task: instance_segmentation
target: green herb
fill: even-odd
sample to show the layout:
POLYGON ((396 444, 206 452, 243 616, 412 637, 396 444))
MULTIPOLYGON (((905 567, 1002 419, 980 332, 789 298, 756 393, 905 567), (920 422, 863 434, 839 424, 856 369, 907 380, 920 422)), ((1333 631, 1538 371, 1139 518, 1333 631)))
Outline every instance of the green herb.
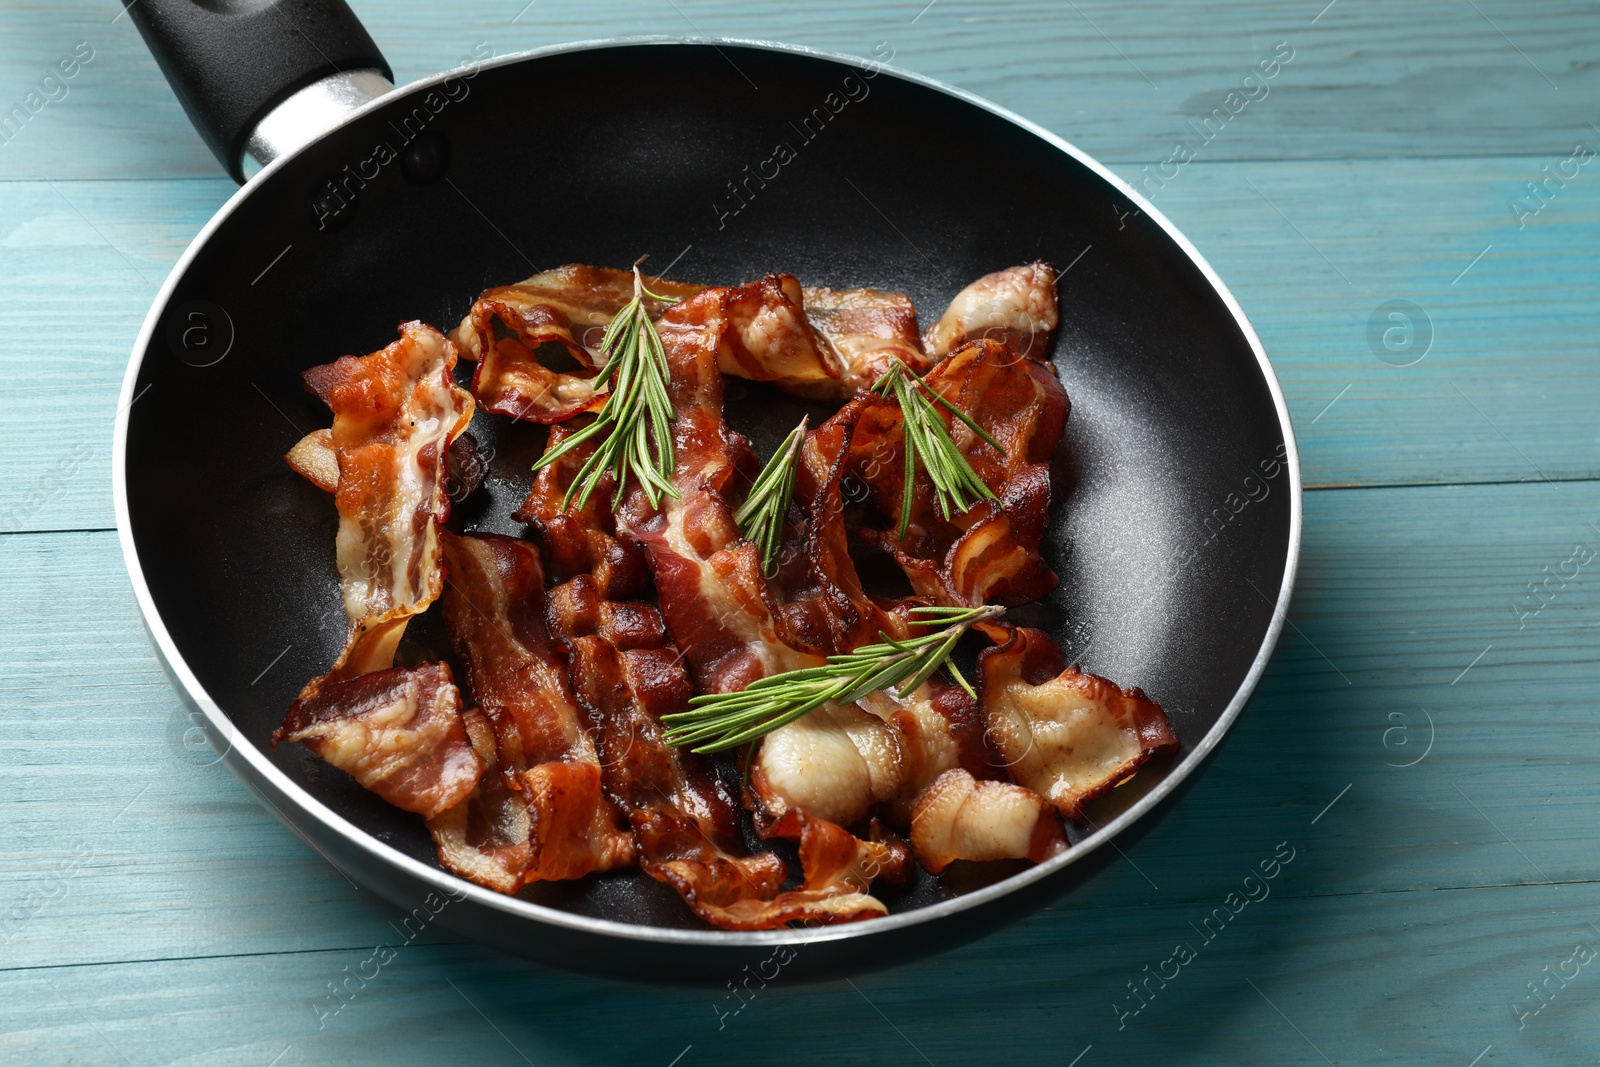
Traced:
POLYGON ((734 517, 742 534, 757 545, 762 555, 764 572, 769 578, 777 574, 777 556, 782 540, 785 516, 793 493, 801 447, 804 441, 808 420, 808 415, 788 436, 755 481, 746 500, 734 517))
POLYGON ((638 264, 634 264, 634 299, 613 317, 604 334, 601 347, 607 359, 595 382, 596 389, 609 383, 609 395, 594 421, 545 453, 534 466, 535 472, 556 462, 586 442, 604 435, 604 439, 584 463, 562 500, 565 511, 577 493, 579 509, 585 506, 604 474, 613 474, 617 488, 612 508, 620 507, 623 487, 630 475, 634 475, 653 506, 659 506, 663 496, 679 497, 670 480, 675 470, 670 423, 676 418, 668 394, 669 370, 661 340, 643 305, 643 295, 669 303, 676 302, 645 290, 638 264))
POLYGON ((909 528, 913 506, 918 462, 927 468, 943 518, 949 520, 952 509, 964 513, 984 499, 997 500, 995 495, 976 473, 954 441, 932 402, 938 403, 1004 455, 1006 450, 971 418, 948 402, 897 357, 871 390, 882 396, 893 397, 900 406, 903 425, 904 485, 898 537, 904 539, 909 528))
POLYGON ((997 605, 974 608, 924 607, 912 609, 917 624, 945 623, 944 629, 900 642, 880 632, 884 643, 865 646, 847 654, 827 657, 825 664, 765 677, 736 692, 695 696, 688 711, 661 716, 669 728, 663 739, 670 745, 693 745, 696 752, 715 752, 747 744, 799 718, 830 701, 848 705, 878 690, 894 687, 902 694, 910 694, 943 665, 969 694, 976 695, 968 682, 947 659, 959 639, 973 624, 999 616, 1005 610, 997 605))

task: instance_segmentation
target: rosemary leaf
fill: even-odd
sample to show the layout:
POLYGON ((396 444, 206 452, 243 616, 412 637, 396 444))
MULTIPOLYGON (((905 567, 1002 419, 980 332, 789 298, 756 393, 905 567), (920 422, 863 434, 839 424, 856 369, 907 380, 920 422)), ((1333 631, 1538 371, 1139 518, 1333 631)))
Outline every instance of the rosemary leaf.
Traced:
POLYGON ((807 415, 788 436, 757 477, 744 504, 739 508, 734 517, 743 536, 758 545, 766 577, 774 577, 777 572, 777 558, 784 531, 784 521, 793 493, 801 447, 804 441, 809 417, 807 415))
POLYGON ((1006 449, 971 418, 940 395, 902 361, 896 358, 872 389, 881 396, 894 398, 902 412, 904 481, 898 537, 902 539, 907 535, 913 511, 918 462, 928 473, 942 517, 948 521, 953 511, 964 513, 983 500, 998 500, 956 445, 933 403, 943 407, 1004 456, 1006 449))
POLYGON ((849 653, 828 657, 824 664, 765 677, 736 692, 692 697, 689 710, 661 716, 668 729, 663 739, 670 745, 690 745, 697 752, 714 752, 746 745, 830 702, 852 703, 876 691, 893 687, 905 695, 915 690, 943 666, 948 668, 959 684, 971 694, 971 686, 948 659, 959 639, 973 624, 997 617, 1005 610, 998 606, 912 609, 919 625, 945 624, 942 629, 899 641, 880 632, 883 643, 864 646, 849 653))
POLYGON ((643 305, 642 298, 665 299, 645 290, 639 268, 634 264, 634 297, 607 325, 601 346, 607 360, 595 380, 595 388, 610 387, 603 407, 593 421, 545 453, 532 468, 537 471, 556 462, 590 440, 603 438, 570 484, 561 506, 569 509, 576 495, 578 508, 584 507, 606 473, 613 474, 617 489, 613 497, 613 509, 621 507, 623 489, 630 476, 635 477, 653 506, 659 506, 664 496, 679 496, 670 480, 675 468, 669 424, 675 417, 668 394, 669 370, 661 340, 643 305))

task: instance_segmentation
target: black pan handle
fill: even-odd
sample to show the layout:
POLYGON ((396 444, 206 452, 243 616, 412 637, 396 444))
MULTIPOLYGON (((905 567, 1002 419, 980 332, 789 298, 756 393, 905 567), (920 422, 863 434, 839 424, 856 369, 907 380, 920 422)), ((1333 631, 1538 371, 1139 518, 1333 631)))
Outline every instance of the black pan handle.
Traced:
POLYGON ((243 159, 247 142, 263 118, 293 93, 333 75, 373 70, 392 83, 392 71, 374 42, 344 0, 133 0, 129 13, 198 132, 233 178, 244 182, 243 159))

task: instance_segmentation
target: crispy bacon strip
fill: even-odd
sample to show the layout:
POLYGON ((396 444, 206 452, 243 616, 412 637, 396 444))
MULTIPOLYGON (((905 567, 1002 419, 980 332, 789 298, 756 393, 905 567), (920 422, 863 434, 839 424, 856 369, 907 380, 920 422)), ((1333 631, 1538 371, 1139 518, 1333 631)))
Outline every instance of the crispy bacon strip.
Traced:
POLYGON ((769 273, 759 280, 728 290, 721 290, 721 310, 729 325, 720 338, 716 353, 718 368, 725 374, 756 381, 770 381, 788 393, 817 400, 835 399, 850 395, 842 383, 843 367, 834 349, 820 341, 807 318, 802 287, 792 275, 769 273))
POLYGON ((674 485, 680 495, 653 506, 642 491, 628 486, 618 520, 619 531, 645 548, 670 634, 684 653, 699 691, 729 691, 793 663, 794 651, 776 642, 776 628, 765 601, 756 546, 742 541, 727 501, 738 481, 747 480, 757 464, 747 442, 727 426, 722 414, 722 379, 717 366, 718 352, 732 321, 726 309, 733 290, 709 290, 667 311, 658 324, 670 371, 669 395, 674 407, 674 485))
POLYGON ((979 658, 979 694, 988 730, 1011 778, 1048 798, 1067 819, 1081 819, 1083 805, 1131 778, 1141 766, 1158 753, 1175 751, 1179 743, 1163 710, 1139 689, 1119 689, 1114 683, 1068 666, 1064 653, 1048 635, 1032 628, 1016 628, 1004 644, 984 651, 979 658))
POLYGON ((805 313, 814 331, 830 349, 842 370, 837 399, 848 399, 869 389, 886 371, 895 356, 921 374, 937 361, 924 352, 918 333, 915 309, 906 294, 882 292, 874 289, 839 289, 805 287, 803 291, 805 313))
POLYGON ((904 844, 893 840, 885 843, 862 842, 837 825, 810 819, 797 834, 805 880, 797 889, 776 892, 783 878, 774 883, 746 875, 749 865, 769 852, 740 861, 714 854, 709 855, 697 834, 680 835, 672 828, 663 831, 653 822, 639 828, 643 845, 661 858, 645 866, 649 873, 675 887, 698 915, 719 928, 735 930, 775 929, 797 922, 829 923, 855 921, 887 914, 887 908, 866 890, 886 871, 908 871, 909 858, 904 844), (678 840, 687 842, 687 848, 675 847, 678 840))
MULTIPOLYGON (((387 668, 408 620, 437 599, 441 586, 438 529, 451 510, 445 458, 453 440, 465 430, 473 414, 472 397, 456 385, 451 373, 456 359, 455 347, 433 328, 419 322, 403 323, 398 341, 367 356, 348 356, 304 372, 305 383, 334 411, 328 438, 339 473, 333 487, 340 520, 335 556, 352 634, 331 673, 306 687, 309 696, 320 683, 387 668)), ((315 433, 291 451, 291 465, 321 483, 330 477, 326 456, 315 433)))
POLYGON ((798 845, 804 880, 798 888, 782 894, 778 900, 803 913, 796 916, 823 922, 853 921, 887 914, 887 908, 868 892, 875 881, 904 885, 912 875, 911 851, 901 838, 886 831, 877 819, 872 820, 864 839, 838 825, 797 809, 790 809, 769 828, 767 836, 795 840, 798 845))
POLYGON ((332 440, 340 471, 336 500, 340 518, 336 557, 351 621, 418 613, 439 595, 437 529, 449 510, 445 458, 451 440, 466 429, 473 412, 472 398, 453 381, 455 349, 437 330, 416 321, 402 325, 400 340, 366 357, 349 356, 306 372, 306 379, 333 410, 332 440))
MULTIPOLYGON (((1004 456, 956 420, 950 434, 981 479, 997 494, 1003 507, 985 501, 946 522, 937 510, 926 471, 919 467, 912 524, 903 543, 890 532, 867 532, 867 536, 892 554, 919 594, 950 604, 973 605, 991 601, 1013 606, 1039 598, 1058 583, 1038 551, 1047 527, 1052 490, 1049 465, 1064 431, 1070 406, 1064 390, 1048 366, 1016 357, 1008 347, 996 341, 980 340, 965 344, 927 375, 928 385, 974 419, 1006 448, 1004 456)), ((858 414, 849 472, 866 482, 879 513, 889 522, 898 521, 904 477, 900 412, 894 402, 873 396, 858 414)), ((847 417, 848 408, 834 418, 847 417)))
MULTIPOLYGON (((642 593, 649 577, 638 545, 616 536, 611 501, 612 481, 607 477, 582 511, 562 512, 561 504, 571 480, 593 449, 583 447, 556 464, 543 468, 517 518, 532 525, 566 581, 551 590, 546 614, 551 630, 568 646, 575 690, 599 745, 606 791, 630 816, 643 868, 671 884, 703 915, 709 901, 776 893, 785 875, 776 857, 735 857, 721 848, 738 840, 732 801, 705 763, 662 744, 658 716, 681 708, 692 691, 678 654, 668 642, 659 612, 651 605, 626 599, 642 593)), ((556 447, 570 431, 555 426, 548 447, 556 447)))
POLYGON ((1049 361, 1049 335, 1058 325, 1058 279, 1052 267, 1041 261, 988 274, 969 285, 956 296, 940 319, 926 331, 924 341, 927 352, 937 360, 967 342, 983 338, 1007 345, 1016 355, 1043 362, 1049 361))
POLYGON ((274 746, 284 740, 302 742, 324 760, 354 776, 360 784, 396 806, 430 818, 460 802, 475 787, 484 765, 472 746, 463 724, 460 697, 448 666, 442 663, 410 668, 383 670, 321 685, 291 705, 283 724, 272 736, 274 746))
POLYGON ((618 814, 602 793, 600 763, 547 632, 544 617, 544 574, 536 545, 516 539, 492 535, 441 534, 450 576, 444 595, 445 622, 457 654, 467 669, 469 689, 492 734, 493 757, 483 787, 456 808, 429 823, 443 863, 453 871, 499 888, 538 881, 570 879, 632 863, 632 838, 620 827, 618 814))
MULTIPOLYGON (((471 390, 487 410, 514 418, 543 423, 559 422, 588 407, 597 398, 590 381, 605 361, 600 344, 606 324, 634 297, 632 272, 570 265, 535 275, 514 285, 492 288, 482 293, 452 336, 465 358, 477 362, 471 390), (549 343, 564 347, 568 357, 556 368, 539 361, 540 349, 549 343)), ((645 287, 664 298, 687 298, 704 287, 646 276, 645 287)), ((658 316, 666 303, 646 297, 647 311, 658 316)))
MULTIPOLYGON (((591 380, 606 360, 600 346, 604 327, 633 296, 632 273, 571 264, 482 294, 452 336, 466 359, 478 361, 472 391, 488 411, 545 424, 562 421, 600 402, 591 380), (550 344, 565 349, 565 357, 540 359, 541 349, 550 344)), ((870 289, 802 288, 794 276, 773 273, 741 287, 719 290, 722 309, 733 327, 718 339, 717 365, 725 375, 773 383, 790 393, 811 399, 843 401, 870 387, 897 355, 920 372, 935 361, 924 353, 909 297, 870 289)), ((658 318, 672 300, 685 300, 706 288, 647 276, 644 287, 669 301, 644 298, 647 313, 658 318)))
MULTIPOLYGON (((589 407, 598 399, 590 381, 605 361, 600 342, 604 328, 633 295, 632 273, 573 265, 536 275, 516 285, 488 290, 478 300, 454 335, 464 354, 479 361, 472 390, 489 411, 538 422, 559 422, 589 407), (552 343, 565 347, 572 362, 567 370, 554 369, 538 361, 539 347, 552 343), (499 338, 497 326, 512 335, 499 338)), ((732 290, 720 290, 723 313, 735 324, 716 354, 723 372, 756 381, 770 381, 797 395, 824 398, 839 396, 840 365, 832 349, 819 341, 806 319, 801 288, 793 276, 773 274, 732 290)), ((682 300, 703 291, 703 287, 646 277, 645 288, 658 295, 682 300)), ((646 311, 655 318, 668 304, 646 296, 646 311)))
POLYGON ((345 647, 329 673, 308 683, 272 740, 298 740, 396 805, 430 817, 458 802, 478 782, 484 764, 468 742, 458 689, 444 664, 392 670, 394 650, 409 620, 437 598, 442 581, 437 527, 450 512, 443 458, 453 439, 471 420, 473 401, 452 379, 455 350, 436 330, 415 321, 400 326, 400 340, 365 357, 349 356, 305 372, 305 381, 333 410, 333 428, 303 440, 290 455, 291 465, 332 490, 341 520, 336 545, 344 604, 352 626, 345 647))
POLYGON ((976 779, 965 769, 954 768, 945 772, 920 796, 911 820, 911 838, 917 857, 932 874, 939 874, 954 860, 982 861, 1024 858, 1037 864, 1067 848, 1058 816, 1045 799, 1032 790, 1008 782, 976 779))
MULTIPOLYGON (((566 347, 578 363, 595 370, 605 361, 600 346, 600 333, 616 313, 634 297, 633 272, 578 265, 568 265, 534 275, 518 283, 485 290, 453 336, 465 359, 481 361, 497 321, 532 350, 552 341, 566 347)), ((664 302, 645 297, 653 318, 672 301, 689 297, 706 287, 646 275, 643 282, 650 292, 669 299, 664 302)))
MULTIPOLYGON (((598 585, 602 600, 632 600, 644 594, 649 582, 649 571, 642 550, 630 539, 617 537, 615 516, 611 505, 614 478, 606 473, 585 505, 562 509, 566 491, 593 451, 593 446, 582 446, 538 472, 528 498, 512 517, 532 527, 556 581, 565 581, 579 575, 590 575, 598 585)), ((552 450, 581 427, 571 424, 552 425, 546 451, 552 450)))

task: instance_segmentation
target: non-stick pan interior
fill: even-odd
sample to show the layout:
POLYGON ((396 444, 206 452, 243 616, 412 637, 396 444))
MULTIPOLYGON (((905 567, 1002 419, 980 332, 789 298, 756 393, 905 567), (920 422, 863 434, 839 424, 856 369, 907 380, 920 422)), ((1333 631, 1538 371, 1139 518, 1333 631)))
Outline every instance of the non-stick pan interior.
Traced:
MULTIPOLYGON (((1073 403, 1065 455, 1071 487, 1047 547, 1062 587, 1015 617, 1051 630, 1085 668, 1147 691, 1167 709, 1189 754, 1232 700, 1261 649, 1290 552, 1291 504, 1283 433, 1264 373, 1235 317, 1185 251, 1094 172, 1045 140, 981 107, 888 73, 781 50, 677 44, 581 49, 487 69, 387 104, 263 177, 204 244, 178 283, 138 374, 127 442, 126 483, 132 534, 153 600, 182 657, 246 742, 262 748, 299 688, 330 665, 345 636, 332 551, 336 519, 330 499, 284 466, 283 452, 330 416, 300 385, 301 369, 389 343, 399 322, 418 318, 449 329, 480 290, 571 261, 624 268, 642 254, 680 280, 730 284, 785 270, 810 285, 871 286, 910 293, 926 326, 965 283, 998 268, 1042 257, 1061 270, 1062 325, 1052 354, 1073 403)), ((385 843, 428 864, 435 855, 422 825, 290 744, 270 758, 305 789, 385 843)), ((491 486, 457 509, 462 528, 521 533, 509 515, 525 493, 545 432, 480 414, 473 431, 493 454, 491 486)), ((670 890, 628 872, 530 891, 530 898, 587 915, 660 926, 696 925, 670 890)), ((730 382, 729 417, 766 455, 803 408, 764 387, 730 382)), ((918 884, 888 899, 894 912, 918 907, 1007 873, 999 869, 918 884)), ((1094 815, 1101 824, 1189 757, 1144 772, 1094 815)), ((436 622, 414 624, 405 656, 445 651, 436 622)))

